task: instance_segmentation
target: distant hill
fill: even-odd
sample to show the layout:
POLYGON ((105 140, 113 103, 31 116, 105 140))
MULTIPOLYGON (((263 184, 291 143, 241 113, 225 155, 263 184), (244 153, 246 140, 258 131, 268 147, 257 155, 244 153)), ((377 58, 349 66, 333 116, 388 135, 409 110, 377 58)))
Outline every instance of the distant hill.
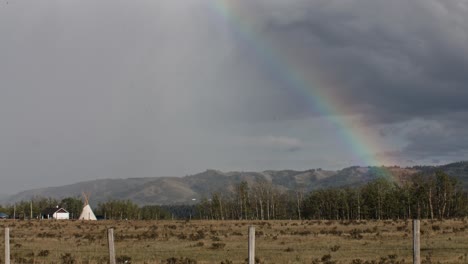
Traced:
POLYGON ((203 197, 208 197, 214 192, 230 192, 235 185, 243 181, 253 183, 261 180, 266 181, 283 191, 301 189, 308 191, 324 188, 347 186, 353 187, 361 185, 380 177, 385 177, 398 183, 404 182, 416 173, 431 174, 437 170, 441 170, 458 179, 465 190, 468 190, 468 162, 458 162, 440 166, 418 166, 409 168, 391 167, 351 167, 336 171, 316 169, 301 171, 288 170, 255 172, 223 172, 215 170, 210 170, 194 175, 182 177, 165 177, 118 179, 105 179, 83 182, 57 187, 51 187, 24 191, 1 200, 4 204, 29 199, 38 196, 55 198, 59 199, 71 196, 80 196, 82 191, 90 192, 92 195, 91 199, 93 204, 113 199, 125 200, 129 199, 140 205, 155 204, 184 204, 191 203, 194 198, 198 200, 203 197))

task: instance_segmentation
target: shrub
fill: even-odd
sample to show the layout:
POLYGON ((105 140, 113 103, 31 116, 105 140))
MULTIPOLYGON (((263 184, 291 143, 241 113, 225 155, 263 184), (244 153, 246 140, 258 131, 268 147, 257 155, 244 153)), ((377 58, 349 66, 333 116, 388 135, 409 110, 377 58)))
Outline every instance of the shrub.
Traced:
POLYGON ((116 262, 120 264, 131 264, 131 257, 130 257, 126 255, 121 255, 123 256, 119 256, 116 258, 116 262))
POLYGON ((64 253, 66 254, 62 254, 61 257, 62 264, 74 264, 76 263, 76 259, 69 253, 64 253))
POLYGON ((285 252, 292 252, 295 250, 291 247, 289 247, 285 249, 285 252))
POLYGON ((195 234, 191 234, 190 236, 190 240, 195 241, 200 240, 205 238, 205 234, 202 230, 198 230, 195 234))
POLYGON ((183 233, 180 233, 177 237, 182 240, 187 239, 187 235, 183 233))
POLYGON ((197 262, 196 260, 188 258, 182 258, 178 259, 174 257, 170 258, 169 257, 166 261, 166 264, 196 264, 197 262))
POLYGON ((312 232, 308 230, 300 230, 302 231, 298 231, 293 234, 295 234, 305 236, 312 234, 312 232))
POLYGON ((340 246, 339 245, 335 245, 333 246, 329 249, 333 252, 335 252, 339 250, 340 248, 340 246))
POLYGON ((210 248, 215 249, 223 249, 226 245, 225 243, 217 242, 216 243, 212 243, 212 247, 210 248))
POLYGON ((351 238, 355 239, 359 239, 358 240, 363 238, 363 236, 361 234, 361 230, 357 229, 354 229, 350 231, 350 234, 351 238))
POLYGON ((330 254, 325 254, 327 255, 322 256, 321 261, 324 262, 331 260, 331 258, 332 258, 330 254))
POLYGON ((46 257, 50 254, 49 250, 41 250, 38 254, 38 256, 42 257, 46 257))

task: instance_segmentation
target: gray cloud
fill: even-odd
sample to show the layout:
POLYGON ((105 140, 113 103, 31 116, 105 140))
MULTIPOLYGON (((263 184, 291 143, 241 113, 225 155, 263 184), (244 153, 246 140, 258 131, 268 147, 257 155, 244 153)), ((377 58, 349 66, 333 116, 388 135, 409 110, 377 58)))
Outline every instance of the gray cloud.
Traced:
POLYGON ((334 127, 314 106, 310 99, 299 93, 258 50, 270 49, 280 62, 284 59, 308 78, 308 71, 323 78, 331 94, 337 94, 348 112, 339 114, 359 117, 368 128, 393 145, 375 155, 398 157, 403 164, 464 159, 468 158, 468 145, 462 140, 467 136, 468 90, 468 7, 465 1, 421 0, 410 1, 338 0, 307 1, 303 0, 243 0, 234 2, 252 36, 240 36, 233 24, 225 21, 210 7, 210 1, 199 0, 177 1, 56 1, 11 0, 8 5, 0 2, 0 124, 0 172, 6 183, 0 186, 0 192, 67 183, 96 178, 183 175, 211 168, 245 170, 318 167, 337 168, 359 162, 334 127), (253 138, 256 143, 244 144, 253 138))
POLYGON ((282 136, 274 136, 268 135, 270 136, 264 136, 253 138, 247 140, 246 143, 251 144, 255 144, 259 145, 263 147, 271 148, 273 150, 278 150, 282 151, 295 152, 301 150, 302 147, 304 143, 299 139, 297 138, 282 136))

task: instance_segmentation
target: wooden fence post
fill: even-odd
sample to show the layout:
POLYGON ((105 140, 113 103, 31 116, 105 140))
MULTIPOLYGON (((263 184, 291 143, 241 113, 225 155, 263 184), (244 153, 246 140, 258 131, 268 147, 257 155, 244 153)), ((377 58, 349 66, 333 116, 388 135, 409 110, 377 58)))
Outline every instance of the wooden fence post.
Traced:
POLYGON ((248 251, 248 263, 251 264, 255 264, 255 227, 253 226, 249 226, 249 232, 248 251))
POLYGON ((421 263, 420 252, 420 220, 413 220, 413 263, 415 264, 419 264, 421 263))
POLYGON ((114 237, 113 228, 109 228, 111 229, 108 229, 108 239, 109 257, 109 263, 112 264, 116 264, 115 252, 114 241, 114 237))
POLYGON ((5 264, 10 264, 10 240, 9 229, 7 226, 5 229, 5 264))

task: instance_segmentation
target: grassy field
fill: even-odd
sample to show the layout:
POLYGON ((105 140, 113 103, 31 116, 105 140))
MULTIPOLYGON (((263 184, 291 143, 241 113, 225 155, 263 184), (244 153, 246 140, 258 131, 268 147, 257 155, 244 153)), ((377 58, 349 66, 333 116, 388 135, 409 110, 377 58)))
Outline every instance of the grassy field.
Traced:
MULTIPOLYGON (((371 221, 349 222, 327 221, 146 221, 101 221, 93 222, 71 221, 21 221, 1 220, 0 224, 2 236, 4 227, 10 227, 12 263, 107 263, 107 228, 114 228, 118 263, 170 263, 245 263, 247 256, 248 225, 256 226, 256 255, 259 259, 259 263, 367 263, 412 263, 412 221, 371 221)), ((468 220, 452 220, 448 221, 421 221, 421 256, 424 263, 468 263, 468 220)), ((2 237, 0 254, 2 264, 4 259, 4 242, 2 237)))

